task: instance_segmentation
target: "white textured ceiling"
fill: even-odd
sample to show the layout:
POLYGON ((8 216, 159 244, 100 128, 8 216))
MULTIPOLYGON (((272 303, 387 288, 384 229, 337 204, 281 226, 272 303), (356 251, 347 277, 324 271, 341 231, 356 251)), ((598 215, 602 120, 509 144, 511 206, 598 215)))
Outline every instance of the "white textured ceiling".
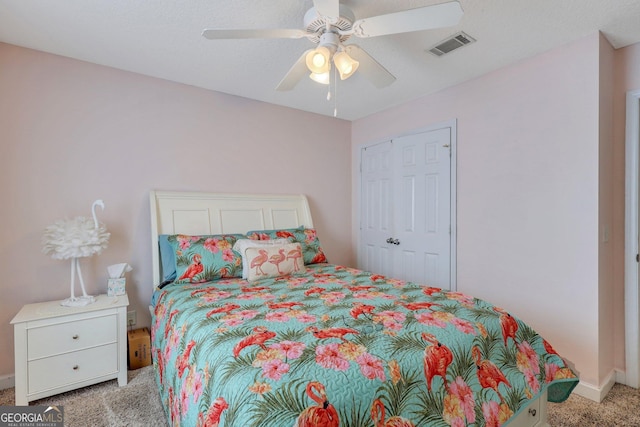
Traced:
MULTIPOLYGON (((600 31, 616 49, 640 42, 640 0, 459 0, 465 14, 455 27, 386 36, 348 40, 363 48, 398 79, 391 85, 379 90, 357 73, 347 80, 338 82, 336 99, 327 102, 327 87, 305 78, 290 92, 279 92, 274 89, 302 52, 314 45, 306 39, 232 40, 207 40, 200 35, 204 28, 303 28, 303 15, 313 5, 311 0, 0 0, 0 41, 94 63, 329 116, 333 115, 335 101, 339 118, 354 120, 439 90, 600 31), (439 58, 424 51, 461 30, 478 41, 439 58)), ((351 9, 357 19, 440 3, 446 0, 342 0, 351 9)))

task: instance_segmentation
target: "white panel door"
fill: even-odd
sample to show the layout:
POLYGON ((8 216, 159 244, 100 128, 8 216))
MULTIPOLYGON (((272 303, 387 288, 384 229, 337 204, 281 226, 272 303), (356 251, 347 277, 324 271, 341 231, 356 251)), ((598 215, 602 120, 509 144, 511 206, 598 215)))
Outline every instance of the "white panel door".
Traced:
POLYGON ((361 217, 360 256, 362 269, 393 277, 395 270, 395 263, 393 257, 396 249, 385 241, 393 234, 393 169, 392 146, 391 141, 363 148, 361 152, 361 200, 362 204, 361 217))
POLYGON ((445 288, 450 288, 450 216, 451 197, 450 162, 450 127, 402 137, 393 140, 394 154, 394 197, 395 213, 393 241, 398 251, 395 258, 395 266, 396 276, 403 279, 445 288))
POLYGON ((361 201, 359 266, 366 270, 401 279, 451 289, 451 162, 450 158, 451 128, 444 128, 397 138, 390 141, 363 148, 361 152, 361 201))

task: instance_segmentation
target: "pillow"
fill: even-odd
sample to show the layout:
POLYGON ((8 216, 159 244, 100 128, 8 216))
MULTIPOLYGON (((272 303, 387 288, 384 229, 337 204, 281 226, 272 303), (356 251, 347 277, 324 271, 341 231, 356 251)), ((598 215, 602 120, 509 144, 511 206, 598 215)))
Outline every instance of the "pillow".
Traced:
POLYGON ((249 262, 247 262, 247 257, 245 256, 245 252, 246 248, 253 247, 263 246, 282 245, 289 243, 289 240, 285 239, 262 240, 244 239, 238 239, 234 245, 233 250, 237 252, 241 255, 242 259, 242 278, 247 280, 249 269, 249 262))
POLYGON ((302 226, 297 228, 289 229, 254 231, 247 232, 249 239, 271 240, 269 239, 286 238, 292 242, 297 242, 301 244, 304 262, 305 265, 320 263, 326 263, 327 260, 321 246, 315 230, 302 226))
POLYGON ((237 240, 246 236, 239 234, 232 235, 206 235, 202 236, 172 235, 167 238, 172 247, 175 258, 176 279, 174 283, 196 283, 216 280, 222 278, 241 277, 241 270, 242 260, 240 254, 233 251, 232 247, 237 240))
POLYGON ((158 236, 159 246, 160 259, 162 267, 162 277, 161 284, 173 282, 176 278, 175 253, 168 239, 169 235, 164 234, 158 236))
POLYGON ((305 271, 302 255, 302 249, 300 243, 290 243, 282 245, 256 246, 249 247, 245 249, 245 256, 249 265, 248 280, 250 282, 266 278, 281 277, 305 271))

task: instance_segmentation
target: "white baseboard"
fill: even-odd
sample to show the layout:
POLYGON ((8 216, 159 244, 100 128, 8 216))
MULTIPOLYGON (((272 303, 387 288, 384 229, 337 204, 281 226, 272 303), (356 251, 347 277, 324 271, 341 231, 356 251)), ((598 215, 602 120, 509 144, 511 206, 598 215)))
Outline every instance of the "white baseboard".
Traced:
POLYGON ((8 375, 0 376, 0 390, 2 390, 10 388, 15 387, 15 377, 12 373, 8 375))
POLYGON ((613 370, 606 378, 602 385, 598 387, 581 380, 574 390, 575 393, 592 401, 601 402, 618 380, 619 371, 613 370))
POLYGON ((628 385, 626 379, 626 375, 625 371, 617 370, 616 371, 616 383, 625 384, 623 385, 628 385))

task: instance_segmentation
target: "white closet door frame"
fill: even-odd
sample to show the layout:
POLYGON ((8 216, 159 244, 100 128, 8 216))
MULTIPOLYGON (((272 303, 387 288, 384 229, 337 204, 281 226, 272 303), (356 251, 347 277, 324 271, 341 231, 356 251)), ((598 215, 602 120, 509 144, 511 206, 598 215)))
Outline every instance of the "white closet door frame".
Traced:
POLYGON ((639 208, 640 174, 640 90, 627 92, 626 109, 626 139, 625 160, 626 164, 625 191, 625 300, 625 373, 624 384, 636 388, 640 388, 640 326, 639 265, 636 259, 637 254, 640 253, 639 244, 639 208))
POLYGON ((450 213, 451 236, 450 255, 450 291, 457 291, 457 219, 457 119, 447 121, 412 130, 406 132, 388 135, 381 139, 374 141, 370 141, 354 146, 352 154, 354 161, 354 169, 355 181, 352 189, 355 202, 352 215, 354 227, 353 239, 354 245, 357 249, 357 261, 359 266, 363 264, 362 254, 360 248, 360 215, 362 204, 360 191, 362 187, 360 168, 362 163, 361 154, 363 148, 396 138, 408 135, 427 132, 450 127, 451 133, 450 185, 451 197, 450 202, 451 206, 450 213))

